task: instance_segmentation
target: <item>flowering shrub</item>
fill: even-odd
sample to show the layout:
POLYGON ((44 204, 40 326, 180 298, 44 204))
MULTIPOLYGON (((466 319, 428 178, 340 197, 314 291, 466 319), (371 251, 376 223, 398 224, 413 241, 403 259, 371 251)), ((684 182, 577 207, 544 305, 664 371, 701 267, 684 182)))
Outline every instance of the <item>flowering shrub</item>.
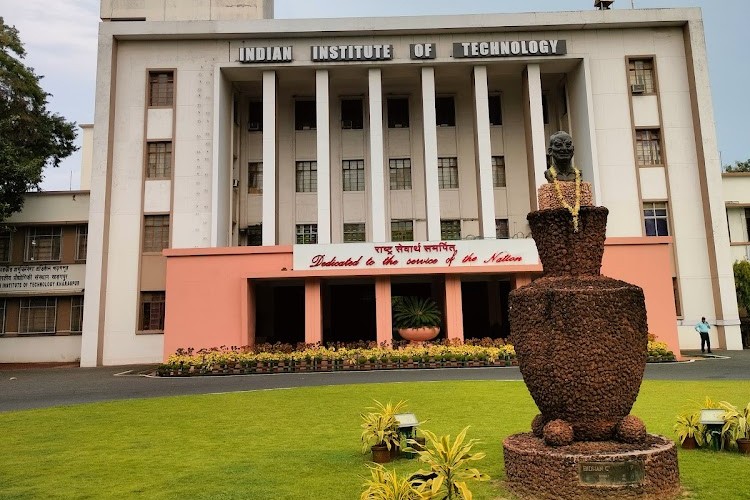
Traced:
POLYGON ((648 361, 651 362, 676 361, 676 358, 673 352, 669 350, 667 344, 663 342, 657 341, 655 335, 649 333, 648 338, 648 361))

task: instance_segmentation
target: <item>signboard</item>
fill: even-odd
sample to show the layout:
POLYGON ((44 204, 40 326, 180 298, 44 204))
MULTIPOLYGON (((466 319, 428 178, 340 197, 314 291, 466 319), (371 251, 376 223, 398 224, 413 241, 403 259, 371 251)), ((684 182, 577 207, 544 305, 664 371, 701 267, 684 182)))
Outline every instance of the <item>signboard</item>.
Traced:
POLYGON ((466 240, 431 242, 350 243, 325 245, 293 245, 293 270, 314 270, 331 271, 351 269, 394 269, 501 266, 538 265, 539 259, 535 243, 530 239, 494 239, 490 240, 466 240))
POLYGON ((80 291, 84 288, 85 272, 85 264, 61 265, 54 264, 50 265, 8 266, 0 266, 0 294, 9 294, 20 293, 27 294, 32 293, 43 294, 47 292, 70 291, 80 291))
POLYGON ((608 486, 614 486, 642 484, 645 477, 644 462, 636 460, 616 462, 583 462, 579 463, 579 479, 581 484, 589 485, 608 486))
POLYGON ((292 46, 272 46, 270 47, 240 47, 239 52, 239 62, 248 64, 253 63, 286 62, 293 62, 293 50, 292 46))
POLYGON ((311 46, 311 59, 315 62, 333 62, 356 61, 372 61, 389 60, 393 59, 393 45, 373 44, 375 45, 347 45, 311 46))
POLYGON ((476 58, 499 57, 563 55, 567 54, 566 40, 560 40, 552 39, 550 40, 534 40, 479 42, 469 42, 453 43, 453 58, 476 58))

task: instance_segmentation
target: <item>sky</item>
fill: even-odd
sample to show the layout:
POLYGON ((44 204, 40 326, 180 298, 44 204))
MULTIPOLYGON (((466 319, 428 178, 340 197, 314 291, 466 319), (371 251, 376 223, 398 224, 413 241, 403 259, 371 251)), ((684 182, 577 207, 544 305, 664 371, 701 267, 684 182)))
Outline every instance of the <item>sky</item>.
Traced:
MULTIPOLYGON (((93 123, 99 0, 0 0, 0 16, 4 17, 5 23, 17 27, 27 52, 25 63, 43 76, 42 87, 52 95, 48 108, 80 124, 93 123)), ((614 9, 677 7, 701 7, 703 11, 711 85, 719 146, 723 165, 750 158, 750 128, 747 123, 750 112, 750 94, 746 82, 750 82, 750 59, 747 54, 750 43, 750 4, 745 0, 615 0, 614 9)), ((591 10, 594 0, 476 0, 468 1, 444 0, 379 0, 370 2, 349 0, 275 0, 275 18, 311 18, 500 13, 546 11, 591 10)), ((42 189, 47 190, 78 189, 81 157, 78 152, 62 162, 59 168, 46 170, 42 189)))

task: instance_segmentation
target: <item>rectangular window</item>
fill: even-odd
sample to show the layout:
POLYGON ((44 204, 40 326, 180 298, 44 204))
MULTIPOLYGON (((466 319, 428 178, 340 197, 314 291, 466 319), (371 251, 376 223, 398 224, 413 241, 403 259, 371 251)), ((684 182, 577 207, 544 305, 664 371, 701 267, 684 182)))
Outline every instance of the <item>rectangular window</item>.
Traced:
POLYGON ((501 96, 498 94, 490 94, 488 100, 489 98, 489 117, 491 126, 498 126, 502 125, 502 119, 501 96))
POLYGON ((263 182, 263 166, 262 162, 248 162, 248 194, 262 194, 263 182))
POLYGON ((662 161, 660 137, 660 129, 649 129, 645 130, 636 130, 636 147, 637 163, 639 166, 658 165, 663 165, 662 161))
POLYGON ((164 249, 169 247, 169 236, 170 224, 169 215, 144 215, 144 229, 143 252, 160 252, 164 249))
POLYGON ((262 246, 262 224, 255 224, 247 227, 247 246, 262 246))
POLYGON ((296 244, 317 244, 317 224, 296 224, 296 244))
POLYGON ((441 220, 441 239, 446 240, 461 240, 461 220, 441 220))
POLYGON ((502 156, 493 156, 492 159, 493 185, 494 188, 499 188, 506 187, 506 175, 504 157, 502 156))
POLYGON ((316 129, 316 102, 313 100, 295 100, 295 130, 312 130, 316 129))
POLYGON ((436 113, 436 124, 440 127, 453 127, 456 125, 455 110, 455 102, 453 96, 448 96, 446 97, 437 97, 435 101, 436 113))
POLYGON ((395 242, 406 241, 414 241, 413 226, 413 220, 391 220, 391 240, 395 242))
POLYGON ((82 332, 84 297, 82 296, 75 296, 71 298, 71 324, 70 328, 71 332, 82 332))
POLYGON ((408 98, 387 98, 388 128, 409 128, 409 102, 408 98))
POLYGON ((365 191, 365 177, 364 160, 343 160, 342 165, 343 191, 365 191))
POLYGON ((5 333, 6 311, 6 299, 0 299, 0 335, 4 334, 5 333))
POLYGON ((174 94, 174 73, 171 71, 164 71, 160 72, 149 72, 149 107, 169 107, 173 106, 174 94))
POLYGON ((343 229, 343 242, 366 242, 366 232, 365 223, 345 223, 343 229))
POLYGON ((509 239, 509 224, 508 219, 495 219, 496 233, 496 239, 509 239))
POLYGON ((11 254, 11 240, 12 242, 11 233, 9 230, 0 230, 0 262, 5 263, 10 262, 11 254))
POLYGON ((548 125, 549 123, 549 106, 547 96, 548 95, 544 94, 542 96, 542 102, 543 120, 543 124, 548 125))
POLYGON ((296 192, 300 193, 305 192, 317 192, 317 161, 296 161, 296 192))
POLYGON ((19 331, 20 334, 27 333, 55 333, 57 299, 52 297, 20 298, 19 331))
POLYGON ((629 60, 629 82, 631 86, 631 94, 651 94, 655 93, 654 67, 652 59, 648 59, 644 60, 629 60))
POLYGON ((458 180, 458 175, 457 158, 453 157, 446 158, 438 158, 438 173, 439 189, 454 189, 459 187, 458 180))
POLYGON ((748 236, 746 241, 750 241, 750 208, 745 208, 744 211, 745 221, 747 234, 748 236))
POLYGON ((39 226, 37 227, 31 227, 27 229, 25 249, 25 261, 29 262, 34 261, 59 261, 61 257, 62 226, 39 226))
POLYGON ((147 145, 147 158, 146 179, 170 179, 171 175, 172 142, 149 142, 147 145))
POLYGON ((364 117, 363 99, 341 99, 341 129, 354 129, 358 130, 363 129, 364 117))
POLYGON ((86 261, 87 249, 88 227, 87 225, 77 225, 76 242, 76 252, 75 259, 78 261, 86 261))
POLYGON ((262 101, 257 101, 253 100, 255 101, 250 101, 248 111, 248 131, 250 132, 263 131, 263 105, 262 101))
POLYGON ((643 202, 643 209, 645 228, 645 232, 647 236, 669 236, 669 231, 667 207, 666 202, 643 202))
POLYGON ((165 292, 141 292, 140 317, 140 331, 164 331, 165 306, 165 292))
POLYGON ((405 158, 401 159, 389 159, 389 167, 390 189, 393 190, 409 190, 412 188, 411 167, 411 163, 409 158, 405 158))

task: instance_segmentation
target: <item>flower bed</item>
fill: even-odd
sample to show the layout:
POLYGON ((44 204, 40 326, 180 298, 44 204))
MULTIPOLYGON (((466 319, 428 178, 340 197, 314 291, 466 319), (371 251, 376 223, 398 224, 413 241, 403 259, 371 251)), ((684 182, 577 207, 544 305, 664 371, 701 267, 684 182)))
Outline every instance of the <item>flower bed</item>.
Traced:
POLYGON ((663 342, 656 341, 654 335, 649 335, 648 346, 648 355, 647 362, 651 363, 668 362, 672 362, 676 361, 675 354, 669 350, 667 344, 663 342))

